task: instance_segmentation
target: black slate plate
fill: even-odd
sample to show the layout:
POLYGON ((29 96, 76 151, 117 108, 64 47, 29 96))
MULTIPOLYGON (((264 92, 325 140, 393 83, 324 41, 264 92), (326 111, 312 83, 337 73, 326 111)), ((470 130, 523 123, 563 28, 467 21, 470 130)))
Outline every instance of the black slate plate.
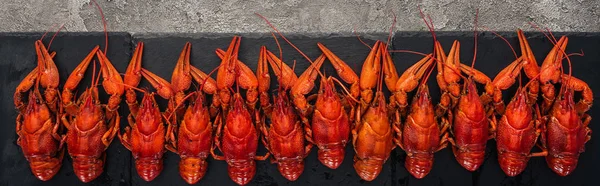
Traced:
MULTIPOLYGON (((267 161, 257 163, 257 173, 250 185, 466 185, 595 185, 594 175, 600 166, 600 161, 596 160, 597 155, 597 138, 593 138, 586 146, 586 152, 581 155, 578 167, 574 173, 566 177, 557 176, 547 166, 543 158, 535 158, 530 161, 526 170, 520 175, 514 178, 506 177, 498 166, 494 140, 489 142, 486 160, 480 170, 472 173, 465 170, 457 163, 449 148, 437 153, 433 170, 428 176, 420 180, 413 178, 404 167, 404 152, 396 148, 384 166, 384 170, 378 178, 371 182, 360 181, 352 166, 353 149, 349 145, 344 163, 336 170, 330 170, 319 163, 314 150, 306 160, 305 171, 296 182, 288 182, 280 175, 275 166, 267 161)), ((74 176, 70 159, 66 156, 60 172, 50 181, 42 182, 34 178, 20 148, 16 143, 15 120, 17 114, 12 103, 12 97, 15 87, 28 72, 36 66, 33 43, 42 34, 18 33, 2 33, 0 37, 3 42, 0 46, 0 84, 6 87, 0 94, 0 117, 6 120, 0 133, 0 149, 2 153, 0 175, 0 185, 84 185, 74 176)), ((220 61, 213 51, 217 48, 226 48, 231 39, 230 35, 204 37, 132 35, 122 33, 111 33, 107 55, 119 71, 124 72, 136 41, 142 41, 146 43, 143 59, 144 67, 169 80, 177 58, 186 41, 192 42, 192 64, 207 72, 216 67, 220 61)), ((116 139, 108 150, 107 165, 103 174, 88 185, 186 185, 179 175, 178 170, 179 156, 168 151, 165 156, 165 169, 153 182, 145 182, 136 174, 130 154, 116 139)), ((61 33, 54 41, 51 49, 58 53, 55 60, 60 70, 62 82, 93 46, 99 44, 103 47, 104 37, 102 33, 61 33)), ((595 70, 600 70, 597 60, 600 56, 597 51, 600 46, 600 38, 598 34, 573 33, 558 33, 557 35, 569 35, 570 40, 567 53, 585 51, 585 57, 573 57, 573 74, 588 83, 597 97, 600 86, 595 80, 600 76, 595 70)), ((310 57, 314 60, 320 53, 315 42, 321 42, 349 64, 358 74, 369 49, 363 45, 354 37, 341 37, 311 38, 295 36, 289 38, 310 57)), ((490 34, 480 34, 477 61, 475 67, 492 77, 515 58, 506 43, 490 34)), ((428 53, 432 48, 431 38, 427 32, 401 32, 395 34, 392 48, 397 49, 408 49, 428 53)), ((260 37, 243 38, 239 58, 255 70, 260 45, 265 45, 272 51, 277 53, 275 42, 268 34, 260 37)), ((473 38, 470 32, 438 33, 438 38, 446 50, 450 48, 453 40, 461 40, 461 62, 470 63, 472 58, 473 38)), ((207 175, 196 185, 235 185, 226 174, 226 163, 209 159, 209 169, 207 175)), ((527 33, 533 51, 540 63, 553 45, 542 35, 535 33, 527 33)), ((293 60, 297 60, 296 73, 300 74, 309 64, 288 45, 282 42, 284 60, 289 63, 293 60)), ((400 53, 393 53, 399 73, 403 71, 423 56, 400 53)), ((428 83, 435 102, 440 93, 433 77, 428 83)), ((518 47, 516 35, 512 33, 503 33, 514 46, 518 47)), ((122 114, 122 126, 126 125, 125 117, 128 112, 126 105, 122 104, 120 110, 122 114)), ((330 64, 324 65, 326 74, 335 74, 330 64)), ((504 91, 506 102, 513 95, 515 90, 504 91)), ((83 80, 83 87, 88 86, 91 74, 89 69, 87 78, 83 80)), ((592 117, 598 114, 599 110, 594 107, 589 112, 592 117)), ((590 125, 593 130, 598 129, 595 118, 590 125)), ((272 89, 276 89, 276 80, 272 79, 272 89)), ((148 82, 142 81, 141 87, 149 86, 148 82)), ((263 154, 265 150, 260 146, 258 154, 263 154)), ((374 40, 365 40, 371 46, 374 40)), ((167 102, 160 100, 162 107, 167 102)))

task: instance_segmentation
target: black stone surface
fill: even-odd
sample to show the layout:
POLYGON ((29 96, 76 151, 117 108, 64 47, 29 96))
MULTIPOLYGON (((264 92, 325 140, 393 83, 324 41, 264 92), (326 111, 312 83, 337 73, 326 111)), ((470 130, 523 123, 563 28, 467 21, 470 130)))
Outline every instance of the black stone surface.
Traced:
MULTIPOLYGON (((349 144, 344 162, 337 170, 331 170, 320 164, 316 157, 316 149, 306 158, 305 171, 296 182, 289 182, 279 174, 275 165, 265 161, 257 162, 257 173, 250 185, 426 185, 597 185, 595 176, 600 169, 598 158, 598 139, 594 137, 586 145, 586 152, 582 154, 576 171, 567 177, 561 177, 551 172, 543 158, 531 158, 526 170, 519 176, 512 178, 505 176, 498 166, 494 140, 489 140, 486 160, 480 170, 469 173, 457 163, 449 148, 436 153, 434 167, 428 176, 420 180, 413 178, 404 167, 405 153, 398 148, 393 151, 382 172, 377 179, 371 182, 361 181, 352 167, 354 152, 349 144)), ((0 33, 0 85, 5 87, 0 92, 0 116, 4 121, 0 133, 1 146, 0 185, 187 185, 180 177, 178 171, 179 156, 168 151, 165 155, 165 168, 153 182, 145 182, 137 175, 129 152, 115 139, 107 151, 107 163, 104 173, 97 179, 88 184, 81 183, 73 173, 71 159, 66 156, 61 171, 51 180, 43 183, 33 176, 20 148, 16 143, 15 120, 17 113, 12 102, 15 87, 36 64, 34 41, 40 37, 40 33, 0 33)), ((120 72, 124 72, 136 42, 143 41, 145 45, 142 66, 169 80, 179 54, 187 41, 192 43, 192 64, 208 73, 221 62, 213 51, 217 48, 226 48, 231 39, 231 35, 189 36, 167 35, 131 35, 124 33, 109 33, 108 57, 120 72)), ((57 52, 55 59, 61 75, 61 84, 65 81, 71 71, 96 44, 104 48, 104 35, 100 33, 60 33, 51 46, 51 50, 57 52)), ((556 33, 569 36, 568 53, 584 51, 585 57, 572 57, 574 75, 587 82, 598 97, 600 90, 600 84, 594 80, 600 79, 599 68, 600 35, 583 33, 556 33)), ((339 37, 311 38, 291 35, 289 39, 314 60, 320 53, 315 42, 321 42, 359 73, 363 61, 370 50, 354 37, 339 37)), ((475 67, 493 78, 503 68, 515 59, 509 47, 501 40, 488 33, 480 34, 477 60, 475 67)), ((242 38, 239 58, 255 70, 260 46, 265 45, 277 55, 277 46, 270 35, 242 38)), ((431 36, 426 32, 401 32, 394 35, 392 48, 405 49, 429 53, 432 48, 431 36)), ((461 41, 461 62, 471 63, 473 50, 472 32, 442 32, 437 35, 445 50, 449 50, 454 39, 461 41)), ((226 171, 226 163, 208 158, 209 168, 207 174, 197 185, 235 185, 229 178, 226 171)), ((539 64, 553 45, 542 35, 537 33, 526 33, 539 64)), ((300 74, 308 65, 307 61, 280 39, 284 61, 290 64, 297 59, 296 73, 300 74)), ((399 73, 423 57, 414 54, 392 53, 399 73)), ((434 101, 438 101, 439 91, 433 77, 428 81, 434 101)), ((508 40, 519 51, 515 33, 502 33, 508 40)), ((122 128, 127 124, 125 117, 129 112, 126 105, 121 104, 122 128)), ((336 76, 330 64, 326 63, 324 67, 326 74, 336 76)), ((82 83, 82 87, 88 86, 91 76, 91 68, 82 83)), ((593 117, 600 114, 596 104, 588 113, 593 117)), ((514 88, 504 92, 506 101, 514 95, 514 88)), ((599 130, 596 117, 590 125, 593 130, 599 130)), ((272 75, 272 90, 276 89, 276 78, 272 75)), ((146 81, 142 81, 139 87, 150 87, 146 81)), ((265 149, 260 145, 258 155, 264 154, 265 149)), ((166 101, 158 99, 164 109, 166 101)), ((374 44, 374 40, 364 40, 370 45, 374 44)), ((100 98, 106 101, 106 94, 100 98)))

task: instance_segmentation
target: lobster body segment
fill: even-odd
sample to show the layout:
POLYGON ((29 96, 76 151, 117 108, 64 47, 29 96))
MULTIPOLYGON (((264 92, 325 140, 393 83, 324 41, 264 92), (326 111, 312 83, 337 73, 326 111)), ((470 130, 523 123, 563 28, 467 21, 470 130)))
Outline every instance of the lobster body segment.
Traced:
POLYGON ((344 108, 342 101, 334 89, 333 79, 321 80, 321 82, 321 92, 318 96, 314 107, 314 111, 312 119, 312 139, 316 146, 319 147, 318 154, 319 161, 329 168, 335 169, 340 166, 343 161, 345 154, 345 147, 350 135, 350 119, 344 108))
POLYGON ((455 146, 453 149, 454 154, 458 162, 465 168, 470 171, 475 171, 480 167, 484 160, 486 145, 487 141, 489 138, 489 123, 484 106, 479 97, 474 83, 465 82, 467 83, 467 90, 459 98, 457 106, 453 114, 453 130, 455 146))
MULTIPOLYGON (((498 159, 501 169, 509 176, 515 176, 521 173, 526 167, 531 155, 530 151, 536 143, 538 137, 540 133, 539 129, 540 123, 534 116, 534 111, 527 101, 527 95, 524 91, 519 90, 511 102, 507 105, 505 113, 502 116, 497 124, 496 137, 498 153, 498 159)), ((535 116, 539 119, 539 114, 535 116)))
POLYGON ((546 160, 549 167, 556 173, 561 176, 566 176, 573 172, 577 165, 579 156, 585 149, 585 143, 591 139, 591 130, 588 126, 592 118, 588 114, 579 115, 575 106, 573 98, 573 90, 566 89, 560 94, 564 95, 559 97, 553 105, 550 111, 546 117, 547 122, 545 136, 541 139, 545 139, 545 144, 548 151, 548 156, 546 156, 546 160))
POLYGON ((310 151, 312 144, 306 144, 305 139, 305 131, 300 119, 289 98, 287 91, 298 79, 292 69, 263 46, 261 52, 258 63, 257 76, 259 84, 260 102, 264 114, 259 126, 263 135, 262 142, 272 155, 271 162, 276 163, 279 171, 282 176, 291 181, 297 180, 304 170, 304 159, 310 151), (279 83, 279 88, 273 98, 274 104, 270 103, 268 91, 270 85, 269 64, 274 71, 279 83), (270 121, 269 127, 265 120, 267 117, 270 121))
POLYGON ((139 110, 136 116, 130 115, 128 119, 130 126, 127 125, 125 134, 119 136, 124 146, 131 151, 135 162, 135 166, 139 176, 146 181, 151 181, 159 175, 163 168, 163 159, 162 157, 165 151, 165 136, 166 130, 163 121, 163 117, 154 98, 154 93, 145 93, 140 105, 139 110))
POLYGON ((32 173, 39 179, 43 181, 46 181, 52 178, 59 170, 62 164, 62 160, 64 155, 64 150, 62 146, 64 142, 64 137, 60 137, 57 133, 60 125, 57 117, 56 120, 51 111, 43 102, 41 96, 33 92, 30 92, 28 103, 24 108, 24 112, 20 113, 17 118, 17 123, 16 130, 18 137, 17 143, 22 149, 24 156, 29 162, 32 173))
POLYGON ((57 174, 62 165, 62 160, 64 156, 64 151, 63 146, 65 139, 64 135, 59 135, 60 126, 59 113, 59 106, 56 101, 58 81, 58 70, 52 59, 55 53, 50 54, 45 47, 41 40, 36 40, 35 47, 37 56, 38 66, 31 71, 16 88, 14 95, 14 103, 18 113, 16 120, 16 132, 18 136, 17 143, 21 148, 24 156, 29 163, 32 172, 37 179, 44 181, 49 180, 57 174), (40 86, 45 88, 43 97, 40 91, 40 86), (25 93, 27 93, 28 98, 26 103, 23 99, 25 93))

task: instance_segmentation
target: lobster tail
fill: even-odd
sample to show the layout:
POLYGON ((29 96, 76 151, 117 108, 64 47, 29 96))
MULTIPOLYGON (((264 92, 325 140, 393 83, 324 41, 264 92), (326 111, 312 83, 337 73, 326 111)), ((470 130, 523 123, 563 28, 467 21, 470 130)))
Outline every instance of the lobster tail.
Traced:
POLYGON ((73 160, 73 167, 75 175, 76 175, 82 182, 87 183, 95 179, 102 174, 105 160, 103 155, 102 159, 91 157, 81 156, 77 157, 77 156, 72 158, 73 160))
POLYGON ((179 168, 180 176, 189 184, 194 184, 196 183, 203 178, 206 173, 208 164, 207 163, 205 159, 203 159, 195 157, 188 157, 186 158, 182 158, 179 164, 179 168))
POLYGON ((144 180, 147 181, 151 181, 153 180, 159 175, 163 168, 163 163, 162 159, 149 159, 143 158, 145 159, 139 159, 135 160, 135 166, 139 176, 144 180))

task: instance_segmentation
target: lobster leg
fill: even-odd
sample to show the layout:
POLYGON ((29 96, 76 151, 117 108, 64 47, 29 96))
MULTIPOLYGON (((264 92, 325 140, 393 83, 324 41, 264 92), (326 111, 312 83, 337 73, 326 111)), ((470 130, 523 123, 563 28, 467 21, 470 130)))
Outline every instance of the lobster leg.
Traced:
POLYGON ((94 56, 98 50, 100 46, 96 46, 73 71, 65 82, 61 98, 65 112, 70 115, 74 115, 78 112, 79 108, 77 104, 75 103, 74 96, 73 92, 84 76, 85 72, 87 69, 94 56))
POLYGON ((268 55, 267 61, 268 61, 275 74, 280 81, 280 85, 278 86, 282 86, 284 90, 285 89, 289 89, 295 84, 298 79, 297 75, 294 72, 292 68, 291 68, 280 59, 272 53, 270 51, 266 50, 266 51, 268 55))
POLYGON ((118 132, 120 128, 120 116, 118 112, 115 112, 116 116, 112 118, 108 126, 109 126, 109 130, 102 136, 102 141, 104 145, 105 145, 107 149, 108 147, 118 132))
POLYGON ((110 119, 116 113, 120 103, 121 103, 121 97, 124 92, 124 83, 122 78, 119 73, 106 56, 102 51, 98 50, 96 54, 97 54, 101 68, 101 72, 103 79, 102 85, 106 93, 110 95, 106 108, 107 108, 106 116, 110 119))
POLYGON ((20 113, 24 113, 25 104, 24 103, 22 94, 28 91, 34 86, 37 79, 39 77, 38 68, 36 67, 25 77, 17 87, 15 92, 14 95, 14 102, 15 106, 19 111, 20 113))
POLYGON ((137 87, 141 79, 141 72, 142 64, 141 66, 144 43, 139 41, 131 60, 124 76, 124 83, 129 86, 126 90, 126 102, 130 110, 133 115, 137 115, 139 108, 139 102, 138 104, 136 93, 132 87, 137 87))
POLYGON ((217 148, 220 150, 221 150, 221 146, 220 142, 222 129, 223 125, 222 126, 223 122, 222 119, 219 117, 222 115, 218 115, 216 119, 215 118, 216 129, 214 139, 214 143, 210 150, 210 152, 212 156, 215 160, 219 160, 221 161, 225 160, 225 157, 223 156, 217 155, 215 152, 215 148, 217 148))
POLYGON ((505 90, 511 87, 515 82, 518 75, 519 75, 522 68, 523 60, 523 56, 514 61, 505 68, 499 72, 492 82, 495 87, 493 95, 493 102, 495 109, 498 114, 503 114, 505 109, 505 104, 502 98, 502 90, 505 90))
POLYGON ((485 85, 485 92, 482 94, 481 99, 483 104, 486 105, 492 101, 492 97, 494 96, 495 87, 490 78, 482 72, 467 65, 461 63, 460 67, 461 71, 466 74, 472 76, 472 77, 474 81, 485 85))
POLYGON ((442 93, 440 101, 436 107, 436 116, 439 117, 443 116, 448 109, 451 104, 454 105, 457 103, 458 97, 454 97, 448 90, 448 84, 445 79, 444 74, 444 69, 445 71, 444 65, 447 58, 441 45, 437 40, 434 47, 434 53, 437 60, 436 64, 438 73, 437 71, 436 79, 442 93))

